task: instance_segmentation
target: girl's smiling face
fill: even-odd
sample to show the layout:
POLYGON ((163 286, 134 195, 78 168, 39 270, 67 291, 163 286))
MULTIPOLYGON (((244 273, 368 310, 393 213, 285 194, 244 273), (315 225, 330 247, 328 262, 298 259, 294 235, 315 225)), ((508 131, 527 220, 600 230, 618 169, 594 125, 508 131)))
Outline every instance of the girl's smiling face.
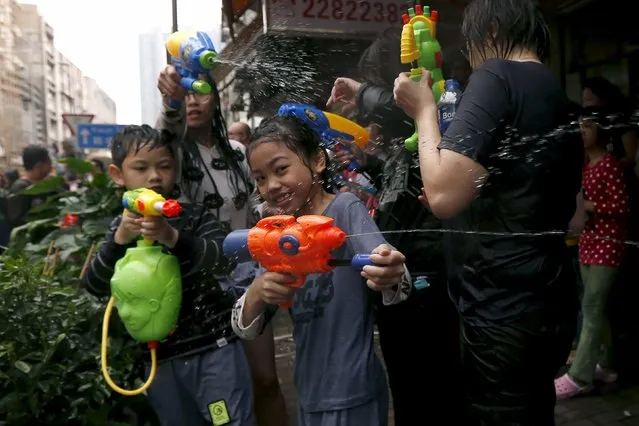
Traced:
POLYGON ((303 214, 312 201, 322 190, 319 181, 321 173, 326 167, 324 154, 320 152, 307 163, 294 151, 289 148, 286 143, 279 141, 256 141, 250 152, 248 160, 260 194, 270 207, 282 214, 303 214))

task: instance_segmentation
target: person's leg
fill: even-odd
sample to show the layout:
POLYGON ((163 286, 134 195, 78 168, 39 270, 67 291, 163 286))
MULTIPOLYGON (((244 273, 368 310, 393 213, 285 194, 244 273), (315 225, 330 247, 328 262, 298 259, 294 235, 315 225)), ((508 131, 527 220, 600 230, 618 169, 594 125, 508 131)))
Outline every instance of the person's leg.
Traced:
POLYGON ((272 324, 269 324, 257 339, 250 341, 243 341, 244 348, 251 372, 253 382, 255 410, 259 426, 287 426, 288 420, 285 399, 280 387, 276 369, 274 338, 272 324))
POLYGON ((204 422, 199 414, 197 406, 190 397, 189 393, 183 386, 175 373, 173 363, 175 362, 180 363, 180 360, 161 363, 158 367, 155 379, 147 392, 147 396, 150 403, 157 415, 162 426, 181 426, 185 424, 200 426, 204 424, 204 422))
POLYGON ((587 280, 584 284, 584 293, 582 305, 583 315, 583 325, 576 356, 570 369, 568 375, 577 382, 577 384, 583 386, 593 384, 597 363, 599 359, 601 344, 606 340, 606 336, 610 333, 606 310, 608 295, 616 278, 617 268, 594 266, 587 266, 587 280))
POLYGON ((462 335, 464 347, 463 363, 472 420, 466 424, 486 426, 554 426, 555 392, 553 382, 558 369, 565 361, 572 343, 576 311, 570 310, 561 318, 552 313, 542 311, 524 314, 513 322, 502 325, 484 326, 477 326, 462 320, 462 335))
POLYGON ((217 426, 254 426, 255 420, 253 409, 253 401, 252 382, 246 357, 241 342, 236 342, 219 349, 209 351, 176 361, 180 366, 176 371, 184 387, 186 387, 203 421, 210 425, 217 426))
POLYGON ((464 406, 461 371, 458 323, 458 315, 456 309, 447 294, 446 283, 433 283, 431 287, 418 291, 414 290, 408 301, 396 306, 379 306, 377 322, 382 353, 387 369, 389 386, 393 397, 394 418, 395 426, 412 426, 421 422, 436 422, 443 418, 462 423, 462 415, 464 406))

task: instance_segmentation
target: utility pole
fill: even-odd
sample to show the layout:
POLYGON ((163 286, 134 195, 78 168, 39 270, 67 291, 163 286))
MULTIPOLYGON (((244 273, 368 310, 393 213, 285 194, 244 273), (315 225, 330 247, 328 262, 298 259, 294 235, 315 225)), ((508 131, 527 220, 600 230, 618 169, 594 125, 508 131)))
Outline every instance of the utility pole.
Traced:
MULTIPOLYGON (((172 32, 177 32, 178 30, 178 17, 177 0, 172 0, 172 32)), ((171 57, 167 50, 167 63, 170 64, 171 62, 171 57)))

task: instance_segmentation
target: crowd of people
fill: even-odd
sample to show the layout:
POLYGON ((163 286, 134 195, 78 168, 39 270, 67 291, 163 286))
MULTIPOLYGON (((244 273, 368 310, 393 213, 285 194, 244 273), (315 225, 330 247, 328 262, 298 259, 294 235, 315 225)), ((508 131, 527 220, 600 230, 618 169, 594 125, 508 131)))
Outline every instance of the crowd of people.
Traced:
MULTIPOLYGON (((107 295, 115 264, 139 237, 151 238, 180 260, 184 297, 177 329, 158 349, 159 370, 147 395, 162 424, 172 426, 210 423, 243 426, 288 425, 286 406, 276 371, 272 317, 289 301, 296 349, 294 381, 299 400, 298 421, 301 426, 387 425, 391 391, 395 425, 437 424, 551 426, 556 401, 592 392, 598 383, 616 381, 613 335, 607 311, 610 291, 636 277, 637 247, 626 242, 637 240, 637 131, 620 90, 602 77, 584 81, 582 105, 572 103, 546 64, 552 35, 534 1, 474 0, 466 8, 463 22, 464 54, 445 59, 444 75, 459 82, 464 91, 452 122, 442 135, 427 69, 419 82, 409 78, 400 59, 400 28, 386 30, 361 56, 358 79, 337 77, 325 108, 334 111, 352 110, 351 117, 370 131, 369 148, 328 153, 317 133, 296 118, 276 116, 263 120, 255 130, 241 122, 225 124, 216 85, 210 75, 201 75, 215 90, 206 96, 183 89, 176 69, 168 65, 157 80, 164 101, 157 126, 129 126, 111 143, 112 163, 105 169, 116 184, 129 189, 147 187, 184 203, 181 219, 144 218, 128 211, 114 220, 83 281, 89 293, 107 295), (374 266, 337 268, 330 272, 310 275, 296 287, 297 277, 224 258, 220 248, 229 231, 253 227, 260 218, 274 214, 328 216, 351 237, 332 255, 342 259, 369 252, 374 266), (354 159, 378 186, 375 208, 361 200, 369 196, 338 187, 331 175, 354 159), (420 141, 417 154, 403 149, 403 140, 416 130, 420 141), (374 349, 374 327, 378 332, 385 370, 374 349), (211 412, 223 408, 225 424, 211 412), (557 374, 568 363, 567 374, 557 374)), ((48 176, 52 167, 48 151, 29 146, 24 152, 24 177, 5 175, 13 193, 48 176)), ((32 196, 6 197, 8 221, 15 227, 38 201, 32 196)))

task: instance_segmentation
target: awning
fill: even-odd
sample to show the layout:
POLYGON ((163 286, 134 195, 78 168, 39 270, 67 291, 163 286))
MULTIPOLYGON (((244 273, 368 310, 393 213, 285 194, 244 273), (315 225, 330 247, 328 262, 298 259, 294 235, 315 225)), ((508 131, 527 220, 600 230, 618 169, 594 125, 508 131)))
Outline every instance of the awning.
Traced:
POLYGON ((262 18, 258 15, 237 37, 236 39, 227 44, 225 48, 221 51, 217 64, 213 70, 213 76, 216 82, 221 82, 233 69, 241 66, 246 63, 246 59, 254 48, 258 40, 263 34, 263 29, 262 18))

